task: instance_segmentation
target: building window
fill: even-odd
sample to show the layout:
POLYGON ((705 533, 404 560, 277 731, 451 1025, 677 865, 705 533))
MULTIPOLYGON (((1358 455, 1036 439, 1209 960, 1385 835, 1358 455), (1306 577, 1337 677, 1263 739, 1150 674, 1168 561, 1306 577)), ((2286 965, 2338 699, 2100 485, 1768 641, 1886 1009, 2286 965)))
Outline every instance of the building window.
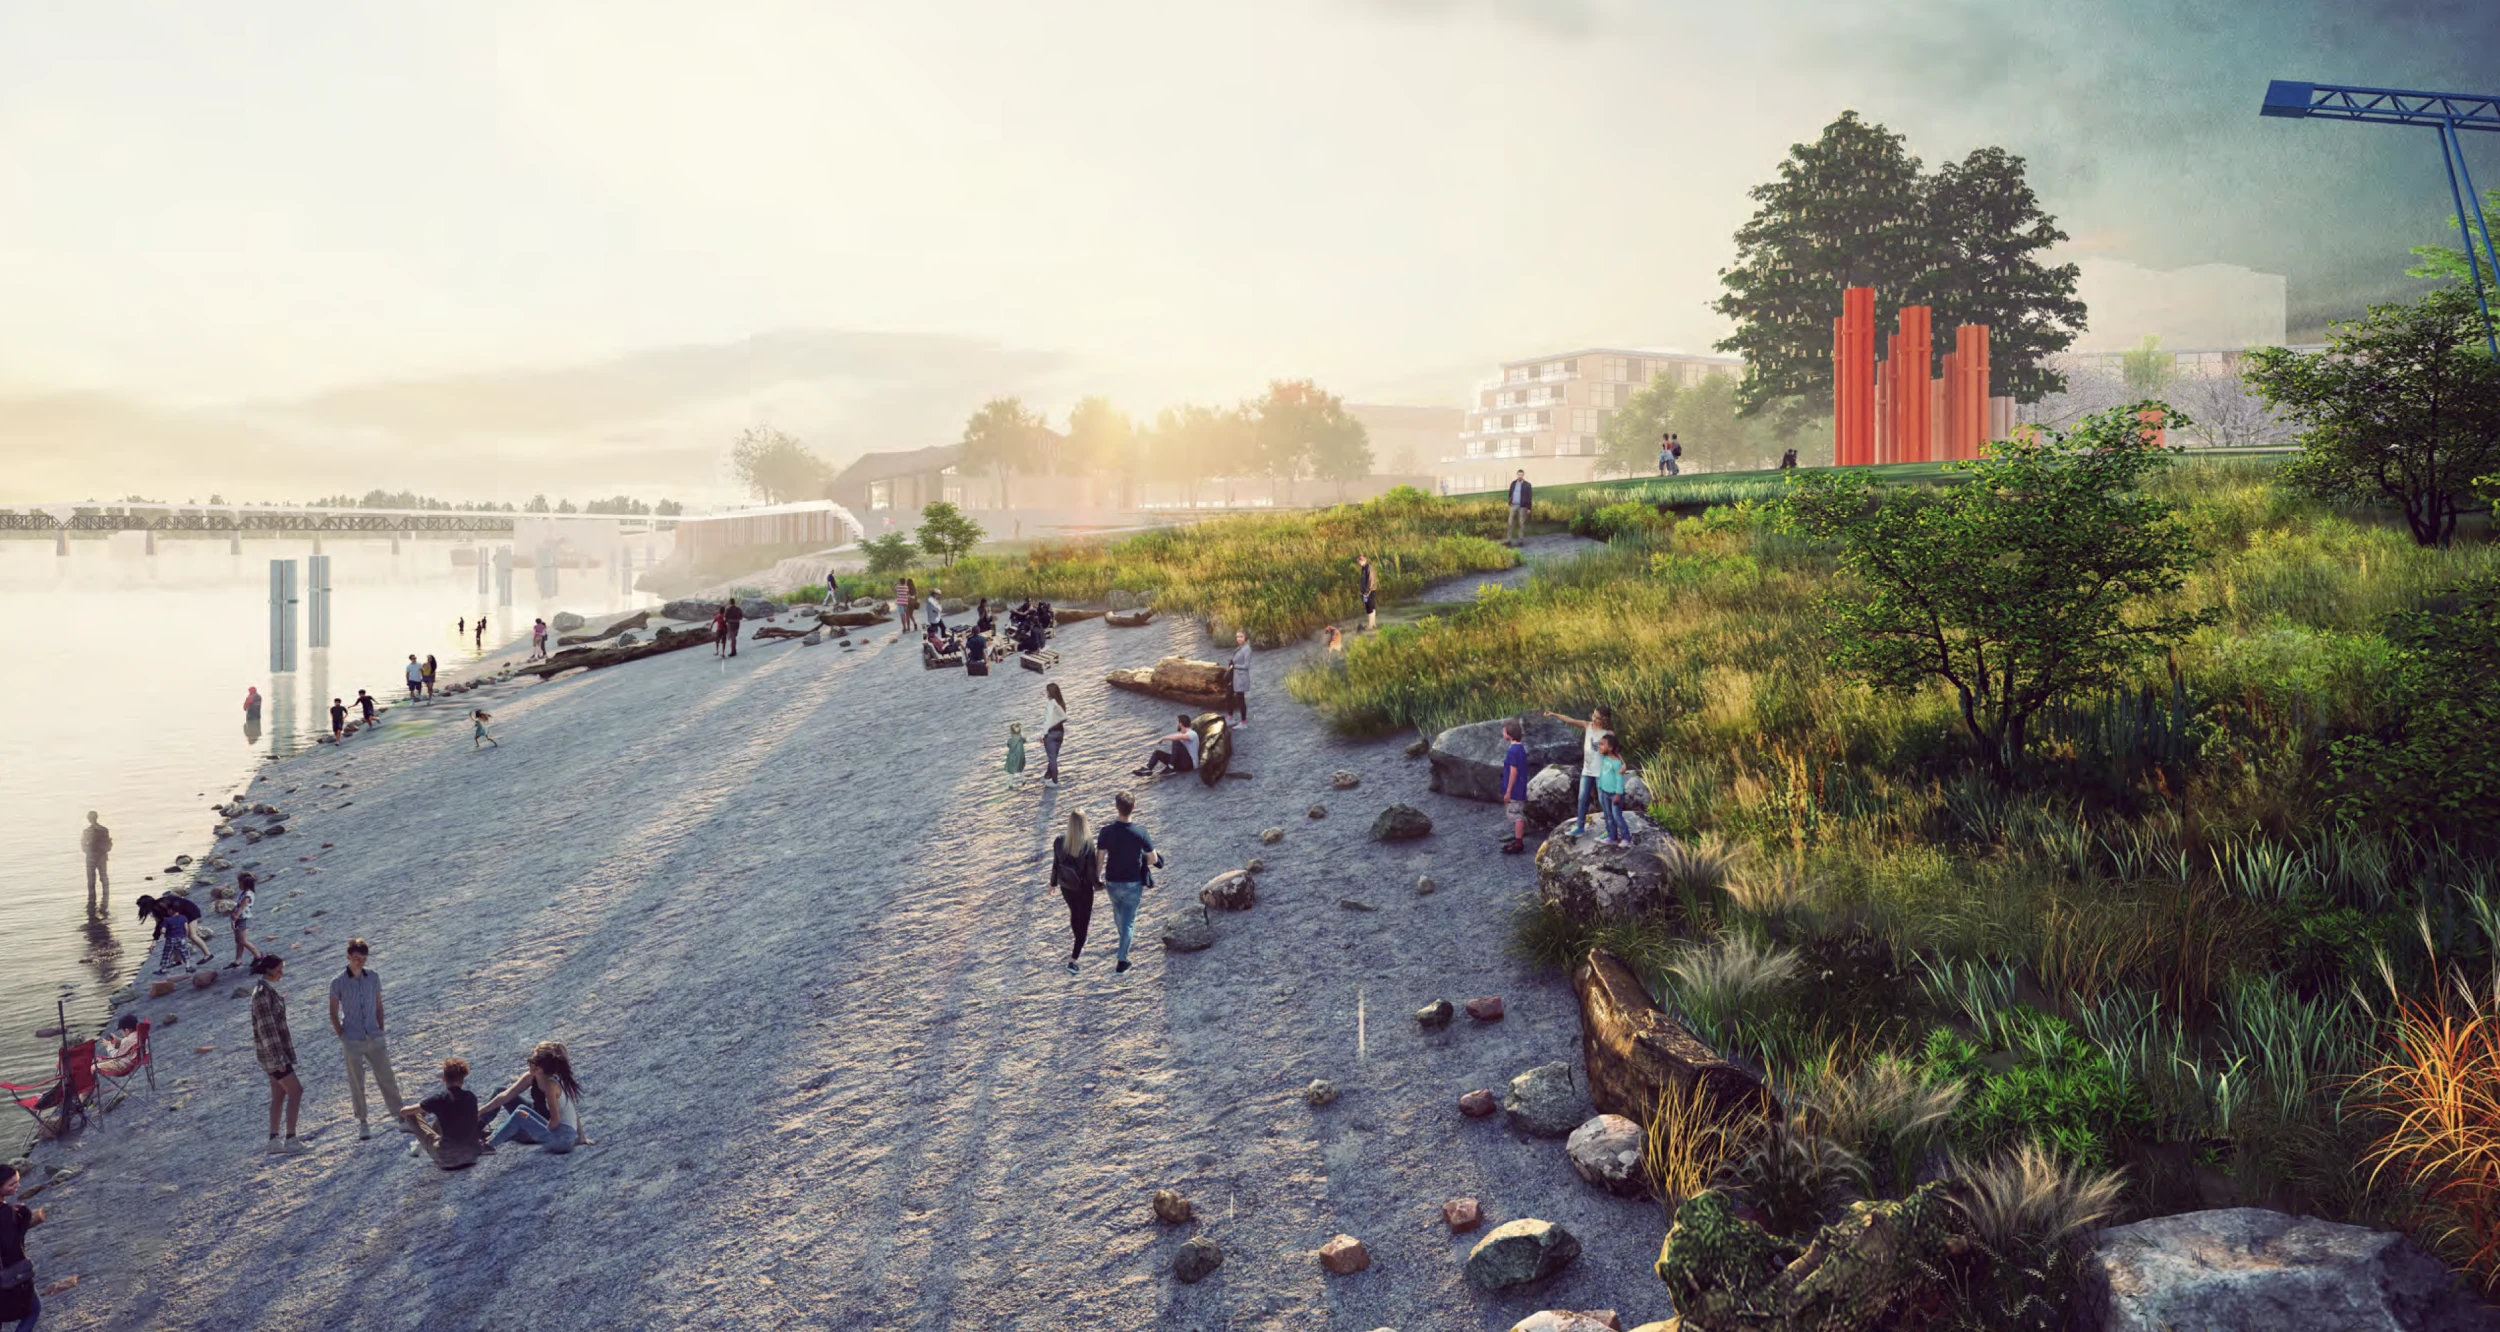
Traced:
POLYGON ((1511 383, 1524 382, 1530 378, 1530 367, 1521 366, 1508 368, 1505 372, 1505 383, 1511 383))
POLYGON ((1464 447, 1465 457, 1476 458, 1484 456, 1486 445, 1483 439, 1471 439, 1466 442, 1464 447))
POLYGON ((892 481, 876 481, 869 484, 869 507, 872 511, 885 510, 893 508, 892 481))
POLYGON ((1592 408, 1579 408, 1571 410, 1571 426, 1573 430, 1584 434, 1593 433, 1598 429, 1598 413, 1592 408))
POLYGON ((1563 361, 1563 372, 1567 375, 1577 375, 1579 366, 1578 360, 1574 358, 1563 361))

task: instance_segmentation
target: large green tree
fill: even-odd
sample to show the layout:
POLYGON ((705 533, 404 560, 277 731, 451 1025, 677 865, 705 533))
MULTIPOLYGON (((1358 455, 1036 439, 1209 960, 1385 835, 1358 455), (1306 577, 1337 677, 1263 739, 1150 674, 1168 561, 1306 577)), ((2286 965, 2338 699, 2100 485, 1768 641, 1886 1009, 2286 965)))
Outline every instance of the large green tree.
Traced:
POLYGON ((1080 400, 1070 411, 1067 432, 1059 454, 1060 465, 1068 471, 1111 478, 1118 487, 1120 507, 1129 507, 1132 488, 1142 466, 1141 435, 1133 422, 1104 396, 1090 396, 1080 400))
POLYGON ((2140 417, 2161 404, 2146 402, 2095 415, 2067 434, 2029 429, 1995 445, 1986 459, 1950 464, 1967 479, 1936 492, 1875 488, 1860 468, 1801 474, 1779 504, 1779 517, 1788 529, 1833 545, 1846 581, 1825 598, 1835 664, 1880 689, 1914 692, 1942 681, 1954 691, 1963 724, 1984 762, 2005 777, 2019 770, 2032 719, 2052 701, 2116 683, 2130 666, 2209 621, 2210 615, 2163 607, 2200 554, 2167 502, 2144 495, 2138 483, 2171 458, 2140 417))
POLYGON ((758 426, 746 429, 731 449, 730 460, 733 473, 750 492, 765 503, 773 504, 820 497, 832 469, 795 437, 778 429, 758 426))
MULTIPOLYGON (((2411 252, 2417 257, 2418 263, 2405 271, 2410 276, 2450 282, 2471 282, 2476 269, 2480 269, 2483 281, 2488 284, 2493 281, 2488 262, 2481 259, 2479 248, 2485 238, 2483 232, 2472 216, 2461 218, 2451 217, 2449 226, 2471 236, 2477 248, 2473 263, 2469 263, 2467 251, 2457 245, 2429 244, 2412 247, 2411 252)), ((2493 189, 2484 194, 2483 213, 2486 222, 2500 214, 2500 189, 2493 189)))
POLYGON ((1345 410, 1342 399, 1308 380, 1272 381, 1265 395, 1245 406, 1252 425, 1260 470, 1274 482, 1290 482, 1306 470, 1319 478, 1337 483, 1341 497, 1344 483, 1369 474, 1372 462, 1367 430, 1345 410))
POLYGON ((916 535, 921 548, 941 560, 942 564, 949 567, 962 555, 977 547, 986 535, 984 528, 951 503, 943 500, 932 502, 923 508, 916 535))
POLYGON ((1670 430, 1679 390, 1671 378, 1661 374, 1605 418, 1600 434, 1599 473, 1647 474, 1654 468, 1661 436, 1670 430))
POLYGON ((1787 428, 1832 408, 1832 322, 1841 312, 1843 288, 1874 287, 1879 328, 1893 328, 1901 306, 1925 304, 1932 308, 1936 357, 1951 349, 1951 329, 1961 323, 1987 323, 1992 329, 1992 392, 2032 401, 2063 383, 2045 360, 2070 345, 2086 314, 2074 295, 2076 268, 2042 264, 2039 254, 2067 238, 2040 207, 2019 157, 1988 147, 1928 175, 1901 136, 1848 110, 1811 143, 1794 145, 1775 179, 1750 191, 1758 209, 1737 233, 1737 262, 1720 274, 1725 290, 1713 307, 1738 325, 1717 347, 1743 356, 1748 364, 1737 400, 1748 416, 1772 411, 1787 428))
POLYGON ((959 467, 964 474, 990 476, 997 480, 1000 508, 1008 507, 1008 478, 1011 474, 1047 471, 1051 448, 1056 439, 1039 414, 1029 409, 1015 396, 989 400, 968 419, 961 440, 963 452, 959 467))
POLYGON ((2455 536, 2459 515, 2490 507, 2473 489, 2477 478, 2500 471, 2500 370, 2488 353, 2482 318, 2470 289, 2454 287, 2430 293, 2417 302, 2374 305, 2363 319, 2335 327, 2326 351, 2309 356, 2274 347, 2250 352, 2241 377, 2298 429, 2302 451, 2281 470, 2286 480, 2313 495, 2335 501, 2392 503, 2400 506, 2417 543, 2444 546, 2455 536))

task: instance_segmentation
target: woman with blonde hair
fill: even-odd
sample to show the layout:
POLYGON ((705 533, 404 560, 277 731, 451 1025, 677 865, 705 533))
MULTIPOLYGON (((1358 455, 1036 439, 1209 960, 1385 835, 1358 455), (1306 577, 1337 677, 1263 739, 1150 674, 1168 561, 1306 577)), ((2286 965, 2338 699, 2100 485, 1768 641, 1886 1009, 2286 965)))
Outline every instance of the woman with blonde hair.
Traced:
POLYGON ((519 1079, 490 1102, 483 1115, 501 1107, 511 1107, 511 1116, 488 1140, 489 1149, 514 1140, 545 1147, 551 1154, 564 1154, 590 1141, 581 1134, 577 1101, 580 1089, 571 1068, 565 1045, 547 1040, 535 1046, 519 1079), (532 1104, 519 1104, 525 1093, 532 1104))
POLYGON ((1064 833, 1053 841, 1049 886, 1059 890, 1067 904, 1074 943, 1065 967, 1072 973, 1077 972, 1090 924, 1094 896, 1101 883, 1099 853, 1093 845, 1083 813, 1071 810, 1064 833))

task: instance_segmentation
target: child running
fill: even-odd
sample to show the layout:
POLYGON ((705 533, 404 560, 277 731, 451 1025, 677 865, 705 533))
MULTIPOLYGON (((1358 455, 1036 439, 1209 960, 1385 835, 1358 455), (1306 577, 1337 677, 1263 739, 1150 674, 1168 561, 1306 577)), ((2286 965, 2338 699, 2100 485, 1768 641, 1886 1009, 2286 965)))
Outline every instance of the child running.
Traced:
POLYGON ((473 730, 473 752, 486 745, 500 747, 498 741, 488 733, 486 723, 491 719, 489 714, 481 710, 472 710, 473 730))

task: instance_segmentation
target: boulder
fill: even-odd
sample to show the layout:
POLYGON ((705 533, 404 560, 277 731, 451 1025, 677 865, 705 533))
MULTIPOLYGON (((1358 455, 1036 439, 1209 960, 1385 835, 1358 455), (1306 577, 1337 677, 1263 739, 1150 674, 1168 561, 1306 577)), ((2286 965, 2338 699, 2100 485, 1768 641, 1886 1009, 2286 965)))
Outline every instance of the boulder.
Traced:
POLYGON ((1324 1269, 1335 1275, 1350 1275, 1367 1269, 1371 1261, 1368 1253, 1361 1241, 1349 1235, 1338 1234, 1322 1245, 1318 1251, 1318 1258, 1324 1269))
POLYGON ((205 990, 214 986, 219 982, 219 974, 214 971, 204 971, 193 974, 191 982, 194 989, 205 990))
POLYGON ((1200 750, 1196 772, 1203 785, 1213 787, 1224 778, 1233 755, 1232 729, 1220 712, 1210 712, 1199 715, 1192 723, 1200 739, 1200 750))
POLYGON ((742 597, 734 599, 741 615, 745 620, 760 620, 772 618, 785 609, 780 603, 760 597, 742 597))
POLYGON ((587 622, 584 617, 576 613, 560 611, 551 616, 548 623, 551 629, 558 632, 570 632, 582 628, 587 622))
POLYGON ((1304 1089, 1303 1096, 1306 1104, 1314 1108, 1323 1107, 1332 1103, 1338 1099, 1341 1093, 1335 1084, 1325 1079, 1315 1079, 1304 1089))
POLYGON ((1658 853, 1667 843, 1662 834, 1638 814, 1625 815, 1634 835, 1630 846, 1602 845, 1603 825, 1593 810, 1587 833, 1575 837, 1560 829, 1539 845, 1536 855, 1540 899, 1579 921, 1635 918, 1651 914, 1673 903, 1666 865, 1658 853))
POLYGON ((618 635, 616 639, 617 646, 627 648, 637 646, 643 642, 639 635, 631 631, 627 631, 618 635))
POLYGON ((1534 1137, 1565 1138, 1585 1120, 1585 1105, 1574 1083, 1569 1064, 1556 1062, 1536 1067, 1512 1078, 1501 1105, 1515 1126, 1534 1137))
POLYGON ((1164 656, 1151 668, 1114 670, 1105 678, 1113 687, 1167 699, 1204 709, 1221 709, 1229 698, 1229 666, 1215 662, 1164 656))
POLYGON ((1463 1094, 1459 1100, 1459 1108, 1462 1114, 1470 1118, 1483 1118, 1494 1114, 1499 1108, 1499 1102, 1490 1090, 1478 1089, 1463 1094))
POLYGON ((1466 1277, 1479 1287, 1492 1292, 1526 1286, 1554 1275, 1579 1257, 1580 1246, 1575 1236, 1558 1224, 1538 1219, 1524 1218, 1497 1226, 1473 1247, 1463 1264, 1466 1277))
POLYGON ((1210 880, 1200 890, 1199 899, 1205 906, 1231 911, 1249 910, 1254 904, 1256 897, 1256 884, 1251 872, 1245 869, 1225 871, 1210 880))
POLYGON ((660 608, 659 613, 663 618, 685 622, 708 622, 720 605, 717 601, 694 598, 682 598, 669 601, 660 608))
POLYGON ((1202 951, 1212 946, 1214 936, 1205 905, 1194 904, 1184 907, 1167 918, 1162 929, 1162 942, 1167 951, 1184 953, 1202 951))
MULTIPOLYGON (((1576 763, 1551 765, 1536 771, 1532 776, 1528 787, 1527 814, 1531 824, 1544 828, 1558 827, 1576 816, 1580 765, 1576 763)), ((1593 820, 1598 818, 1598 812, 1593 805, 1589 815, 1593 820)))
POLYGON ((1153 1215, 1158 1222, 1168 1225, 1186 1224, 1193 1219, 1194 1211, 1191 1202, 1184 1196, 1175 1191, 1167 1189, 1157 1189, 1151 1196, 1150 1204, 1153 1215))
POLYGON ((1429 739, 1419 737, 1406 745, 1402 751, 1406 757, 1411 758, 1423 757, 1429 753, 1432 744, 1429 739))
POLYGON ((2098 1308, 2103 1332, 2146 1332, 2168 1328, 2249 1328, 2275 1332, 2322 1332, 2326 1329, 2419 1332, 2500 1328, 2500 1314, 2465 1296, 2444 1266, 2400 1234, 2252 1208, 2233 1208, 2168 1216, 2102 1230, 2080 1273, 2087 1307, 2098 1308))
POLYGON ((1106 624, 1112 627, 1144 627, 1152 622, 1155 614, 1152 609, 1111 610, 1104 617, 1106 624))
POLYGON ((1447 1228, 1452 1233, 1463 1233, 1474 1230, 1481 1224, 1483 1219, 1481 1207, 1477 1199, 1470 1197, 1448 1199, 1442 1206, 1442 1217, 1447 1228))
POLYGON ((1419 839, 1430 835, 1433 829, 1432 819, 1422 811, 1406 804, 1396 804, 1383 811, 1376 819, 1371 830, 1371 838, 1376 841, 1403 841, 1419 839))
MULTIPOLYGON (((1965 1217, 1942 1180, 1923 1185, 1903 1199, 1850 1203, 1841 1219, 1823 1227, 1803 1249, 1741 1217, 1729 1196, 1716 1189, 1702 1191, 1678 1207, 1655 1268, 1685 1326, 1697 1331, 1868 1328, 1922 1325, 1925 1313, 1940 1307, 1979 1256, 1965 1217)), ((2179 1324, 2183 1327, 2240 1327, 2246 1324, 2179 1324)))
POLYGON ((1622 1326, 1619 1315, 1613 1310, 1580 1311, 1564 1310, 1543 1310, 1535 1313, 1513 1325, 1508 1332, 1621 1332, 1622 1326))
POLYGON ((1616 1114, 1599 1114, 1575 1129, 1566 1142, 1566 1154, 1574 1170, 1586 1181, 1618 1196, 1638 1196, 1648 1191, 1642 1163, 1647 1141, 1641 1123, 1616 1114))
POLYGON ((889 618, 882 606, 855 603, 853 607, 845 610, 818 613, 819 623, 836 628, 863 628, 886 622, 889 618))
MULTIPOLYGON (((1431 766, 1430 789, 1444 794, 1481 801, 1500 801, 1501 772, 1509 741, 1501 734, 1501 720, 1464 724, 1443 731, 1433 738, 1428 753, 1431 766)), ((1581 755, 1582 732, 1543 713, 1523 718, 1523 741, 1527 749, 1531 774, 1540 766, 1576 762, 1581 755)))
POLYGON ((1431 1030, 1447 1028, 1453 1020, 1455 1010, 1449 1000, 1438 999, 1416 1011, 1416 1019, 1422 1029, 1431 1030))
POLYGON ((1349 770, 1339 769, 1332 774, 1331 785, 1336 790, 1350 790, 1358 788, 1361 780, 1359 775, 1349 770))
POLYGON ((1594 949, 1572 976, 1580 1012, 1589 1097, 1600 1111, 1642 1122, 1669 1098, 1680 1102, 1698 1092, 1716 1115, 1779 1114, 1778 1106, 1758 1079, 1725 1059, 1657 1007, 1627 961, 1602 949, 1594 949))
POLYGON ((1181 1244, 1175 1254, 1173 1268, 1175 1277, 1183 1283, 1196 1283, 1220 1268, 1223 1259, 1222 1250, 1211 1240, 1201 1235, 1194 1236, 1181 1244))
POLYGON ((1315 803, 1306 810, 1307 817, 1314 820, 1327 818, 1328 811, 1325 805, 1315 803))

